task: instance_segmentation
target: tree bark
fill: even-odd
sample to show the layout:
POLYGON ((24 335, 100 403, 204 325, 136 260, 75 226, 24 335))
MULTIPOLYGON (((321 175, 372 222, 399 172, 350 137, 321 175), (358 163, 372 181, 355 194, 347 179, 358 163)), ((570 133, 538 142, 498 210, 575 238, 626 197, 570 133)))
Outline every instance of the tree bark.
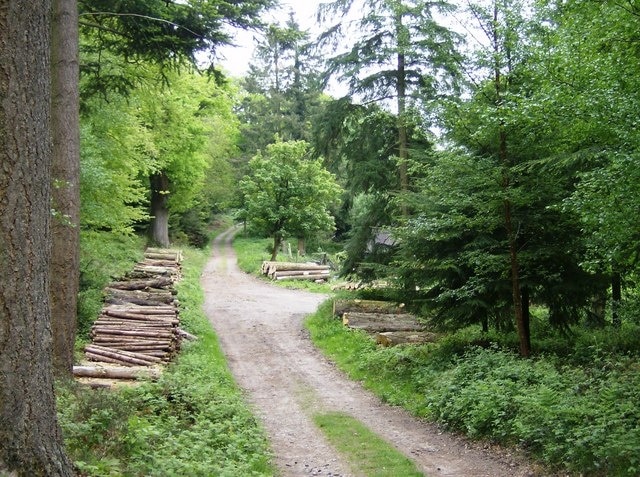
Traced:
POLYGON ((382 346, 388 347, 406 344, 412 344, 416 345, 421 344, 436 342, 439 336, 434 333, 423 331, 389 331, 376 334, 376 342, 382 346))
POLYGON ((353 300, 335 299, 333 305, 333 315, 338 318, 342 318, 342 315, 346 312, 359 312, 385 314, 402 314, 406 313, 404 305, 405 304, 399 303, 375 300, 363 300, 359 299, 353 300))
POLYGON ((351 328, 360 329, 369 332, 406 331, 423 331, 424 327, 413 315, 407 314, 393 314, 352 312, 348 312, 343 315, 343 324, 351 328))
POLYGON ((173 284, 173 279, 166 277, 159 277, 157 278, 142 280, 136 280, 113 282, 108 285, 108 288, 131 291, 138 290, 144 290, 152 288, 159 289, 163 289, 173 284))
MULTIPOLYGON (((399 53, 397 58, 398 62, 398 71, 397 88, 398 97, 397 101, 398 111, 398 137, 399 173, 401 192, 407 192, 409 188, 408 165, 409 154, 408 145, 408 138, 406 122, 406 85, 405 58, 404 54, 399 53)), ((404 217, 408 215, 408 210, 405 201, 401 201, 401 211, 404 217)))
POLYGON ((51 222, 52 246, 50 269, 51 291, 50 295, 53 338, 53 358, 54 372, 61 377, 71 377, 77 318, 77 301, 79 289, 79 227, 80 195, 79 191, 80 157, 79 113, 78 13, 76 0, 52 0, 52 41, 51 45, 52 67, 51 135, 53 140, 52 157, 52 207, 55 213, 51 222))
POLYGON ((312 274, 301 275, 278 276, 278 274, 274 275, 273 279, 276 280, 329 280, 329 273, 310 273, 312 274))
MULTIPOLYGON (((496 94, 496 115, 498 119, 498 153, 502 168, 502 184, 504 197, 503 204, 503 214, 509 252, 510 271, 512 290, 512 299, 516 324, 519 337, 520 356, 525 357, 530 356, 531 350, 529 331, 529 325, 524 316, 520 286, 520 274, 518 252, 517 235, 513 223, 513 205, 509 197, 509 193, 511 189, 511 180, 510 175, 511 163, 508 152, 507 143, 507 135, 504 122, 501 118, 501 112, 503 108, 503 78, 498 60, 501 50, 498 33, 499 9, 498 2, 494 0, 494 16, 493 45, 496 62, 494 70, 494 86, 496 94)), ((507 56, 511 54, 507 51, 507 56)))
POLYGON ((73 468, 63 449, 61 432, 57 422, 52 369, 52 343, 49 289, 51 168, 50 113, 50 25, 51 6, 48 0, 26 3, 15 0, 0 0, 0 475, 35 476, 73 476, 73 468))
POLYGON ((614 270, 612 274, 611 280, 612 294, 612 323, 614 327, 618 328, 621 326, 620 307, 621 302, 622 298, 621 285, 621 274, 614 270))
POLYGON ((160 376, 160 371, 154 368, 142 367, 117 368, 113 367, 85 366, 75 366, 73 369, 74 376, 79 377, 95 378, 118 379, 156 379, 160 376))
POLYGON ((169 238, 168 224, 169 214, 168 206, 169 178, 163 171, 160 171, 150 176, 151 198, 150 202, 151 208, 151 241, 156 244, 162 247, 169 247, 170 243, 169 238))
POLYGON ((176 296, 169 290, 129 290, 110 288, 106 288, 105 291, 107 297, 106 301, 109 303, 116 302, 125 304, 130 303, 136 304, 140 306, 159 306, 165 304, 170 304, 174 302, 176 296))
POLYGON ((275 262, 277 258, 278 251, 282 243, 282 237, 277 233, 275 233, 273 239, 273 249, 270 261, 275 262))

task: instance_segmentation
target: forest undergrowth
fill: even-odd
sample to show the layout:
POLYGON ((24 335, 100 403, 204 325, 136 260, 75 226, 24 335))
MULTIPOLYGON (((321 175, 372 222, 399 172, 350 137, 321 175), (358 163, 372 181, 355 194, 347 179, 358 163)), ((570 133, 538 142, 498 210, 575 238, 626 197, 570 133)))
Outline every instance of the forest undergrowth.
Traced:
MULTIPOLYGON (((59 416, 67 449, 81 476, 109 476, 118 475, 141 476, 269 476, 274 474, 266 436, 247 406, 229 371, 215 334, 202 311, 203 294, 199 281, 201 271, 209 255, 209 249, 200 250, 184 248, 183 280, 177 286, 180 302, 181 327, 198 337, 198 341, 186 343, 175 361, 167 367, 159 380, 135 386, 112 389, 91 389, 74 383, 60 384, 57 389, 59 416)), ((137 255, 131 251, 131 243, 125 241, 119 255, 122 269, 137 255)), ((86 276, 85 280, 101 281, 99 277, 86 276)), ((92 300, 86 299, 86 309, 91 310, 92 300)), ((86 294, 99 296, 88 287, 86 294)), ((88 264, 87 272, 94 269, 88 264)))
POLYGON ((628 325, 620 329, 584 330, 563 336, 550 329, 542 334, 543 323, 536 322, 538 339, 534 340, 535 357, 525 360, 517 355, 517 336, 482 333, 480 329, 468 328, 444 337, 440 342, 419 346, 380 347, 363 332, 349 330, 333 317, 330 300, 306 321, 313 341, 353 379, 358 380, 388 403, 404 407, 416 415, 438 422, 445 428, 461 432, 470 437, 518 447, 550 468, 582 475, 635 476, 640 473, 640 369, 640 330, 637 325, 628 325))

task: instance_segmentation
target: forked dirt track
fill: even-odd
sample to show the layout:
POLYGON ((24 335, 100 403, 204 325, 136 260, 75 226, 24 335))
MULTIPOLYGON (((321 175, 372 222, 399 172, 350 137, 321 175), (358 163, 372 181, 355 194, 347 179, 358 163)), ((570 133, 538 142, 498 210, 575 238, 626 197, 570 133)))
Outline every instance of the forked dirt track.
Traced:
POLYGON ((204 308, 218 336, 232 372, 269 436, 277 467, 283 477, 316 475, 325 476, 355 476, 348 464, 328 443, 311 418, 315 412, 338 411, 352 415, 413 460, 427 476, 494 477, 532 476, 536 474, 508 454, 485 451, 441 431, 435 426, 413 418, 404 411, 385 405, 358 384, 349 380, 317 351, 311 343, 302 325, 304 317, 315 310, 326 296, 276 287, 244 273, 237 268, 235 255, 230 245, 234 230, 229 230, 215 240, 212 256, 203 273, 202 282, 206 295, 204 308))

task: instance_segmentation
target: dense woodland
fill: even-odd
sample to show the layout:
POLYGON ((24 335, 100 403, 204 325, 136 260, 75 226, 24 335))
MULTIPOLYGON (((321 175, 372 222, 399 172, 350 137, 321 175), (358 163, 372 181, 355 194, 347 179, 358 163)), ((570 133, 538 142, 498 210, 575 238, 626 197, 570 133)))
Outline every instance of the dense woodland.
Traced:
MULTIPOLYGON (((640 7, 632 0, 336 0, 323 4, 317 15, 323 32, 315 37, 300 27, 293 16, 279 24, 266 24, 264 14, 276 6, 275 0, 136 1, 38 1, 31 16, 13 0, 0 1, 0 26, 17 25, 1 35, 0 68, 2 167, 0 174, 0 318, 9 325, 0 328, 0 442, 14 442, 0 451, 0 471, 16 469, 24 475, 72 475, 71 464, 63 454, 53 406, 52 362, 57 377, 69 376, 76 338, 82 339, 95 316, 104 283, 120 250, 140 248, 140 243, 206 247, 212 222, 220 213, 231 214, 251 232, 272 239, 272 260, 286 239, 303 249, 329 251, 343 279, 373 285, 371 296, 402 302, 435 330, 453 332, 473 327, 512 343, 521 358, 548 353, 540 340, 600 331, 621 340, 614 348, 637 366, 637 337, 640 324, 640 121, 640 7), (253 30, 259 38, 246 76, 230 78, 217 64, 217 48, 233 42, 234 28, 253 30), (19 25, 32 32, 52 30, 27 45, 19 37, 19 25), (35 401, 41 402, 38 419, 13 411, 35 401), (36 371, 25 368, 25 355, 42 364, 36 371), (333 93, 336 82, 349 91, 343 98, 333 93), (11 106, 28 96, 29 109, 11 106), (30 376, 17 385, 14 373, 30 376)), ((629 457, 611 475, 634 475, 640 463, 629 457)), ((629 444, 633 451, 640 442, 637 427, 629 444)))

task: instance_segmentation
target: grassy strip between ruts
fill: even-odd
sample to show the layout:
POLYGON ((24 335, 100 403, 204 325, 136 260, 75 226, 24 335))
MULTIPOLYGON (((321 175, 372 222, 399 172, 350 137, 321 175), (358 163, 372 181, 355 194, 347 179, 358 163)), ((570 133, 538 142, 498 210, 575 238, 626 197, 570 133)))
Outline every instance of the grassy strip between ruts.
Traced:
POLYGON ((414 463, 366 427, 359 421, 348 415, 335 412, 314 415, 314 422, 318 425, 329 441, 346 459, 354 472, 358 475, 364 475, 368 477, 420 477, 424 475, 416 468, 414 463))
POLYGON ((114 390, 89 389, 76 385, 61 386, 58 390, 59 414, 68 451, 82 475, 91 476, 127 475, 132 476, 272 476, 274 472, 265 434, 244 403, 242 395, 234 382, 210 324, 202 312, 203 293, 198 280, 209 252, 186 248, 182 280, 178 286, 181 309, 181 326, 200 338, 195 342, 185 344, 177 359, 169 366, 157 382, 146 382, 139 386, 114 390))

